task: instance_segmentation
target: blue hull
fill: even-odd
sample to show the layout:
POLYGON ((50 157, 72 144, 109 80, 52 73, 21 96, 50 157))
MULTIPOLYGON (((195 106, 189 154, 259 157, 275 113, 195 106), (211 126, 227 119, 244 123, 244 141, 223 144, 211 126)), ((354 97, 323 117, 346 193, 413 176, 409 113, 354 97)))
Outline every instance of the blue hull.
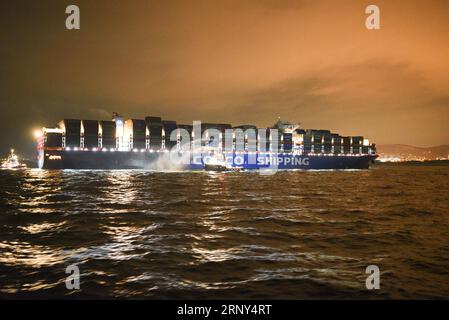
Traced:
MULTIPOLYGON (((76 151, 54 150, 41 151, 38 157, 38 167, 46 169, 102 169, 106 170, 119 169, 169 170, 203 170, 205 158, 200 155, 192 156, 188 158, 180 156, 175 160, 170 153, 162 152, 128 152, 76 151)), ((378 155, 294 155, 290 153, 236 154, 225 154, 225 160, 228 167, 240 168, 246 170, 268 169, 279 170, 299 169, 304 170, 339 169, 367 169, 378 155)))

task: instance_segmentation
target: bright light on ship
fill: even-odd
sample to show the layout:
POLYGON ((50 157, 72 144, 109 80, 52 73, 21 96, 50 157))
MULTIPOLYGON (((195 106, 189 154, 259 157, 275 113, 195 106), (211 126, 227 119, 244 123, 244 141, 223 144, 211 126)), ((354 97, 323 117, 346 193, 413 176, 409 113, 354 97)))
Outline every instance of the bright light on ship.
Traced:
POLYGON ((363 146, 369 146, 370 144, 368 139, 364 139, 363 144, 363 146))
POLYGON ((33 135, 35 139, 38 139, 42 137, 43 135, 43 134, 42 130, 38 129, 37 129, 33 131, 33 135))

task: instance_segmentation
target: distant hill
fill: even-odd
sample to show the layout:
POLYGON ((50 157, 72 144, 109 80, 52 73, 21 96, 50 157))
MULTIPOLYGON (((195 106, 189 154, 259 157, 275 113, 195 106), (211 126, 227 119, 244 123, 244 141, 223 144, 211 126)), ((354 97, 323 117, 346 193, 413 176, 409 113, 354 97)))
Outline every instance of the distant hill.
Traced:
POLYGON ((447 158, 449 155, 449 145, 445 145, 430 147, 417 147, 408 145, 398 144, 381 144, 377 146, 377 151, 381 158, 390 158, 413 159, 422 159, 431 160, 441 158, 447 158))

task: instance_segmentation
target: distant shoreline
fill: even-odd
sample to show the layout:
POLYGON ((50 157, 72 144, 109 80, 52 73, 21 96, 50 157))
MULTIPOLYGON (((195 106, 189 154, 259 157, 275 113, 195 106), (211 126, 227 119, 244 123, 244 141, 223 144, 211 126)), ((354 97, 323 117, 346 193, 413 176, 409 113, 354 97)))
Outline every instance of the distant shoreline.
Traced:
POLYGON ((385 162, 375 161, 375 166, 382 165, 387 165, 392 166, 390 165, 401 166, 409 165, 414 166, 439 166, 443 165, 444 166, 449 165, 449 160, 428 160, 424 161, 409 161, 389 162, 385 162))

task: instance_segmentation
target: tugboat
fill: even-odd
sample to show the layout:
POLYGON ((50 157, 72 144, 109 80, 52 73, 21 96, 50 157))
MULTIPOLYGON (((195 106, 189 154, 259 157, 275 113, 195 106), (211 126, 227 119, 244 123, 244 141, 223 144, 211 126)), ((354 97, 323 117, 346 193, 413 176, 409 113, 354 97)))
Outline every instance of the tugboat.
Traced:
POLYGON ((20 163, 17 156, 14 152, 14 148, 13 150, 12 148, 10 154, 6 160, 2 161, 1 166, 2 169, 25 169, 27 168, 26 164, 20 163))
POLYGON ((221 172, 231 171, 235 172, 239 172, 243 170, 243 168, 239 167, 234 167, 231 165, 227 164, 223 153, 220 153, 212 152, 209 157, 205 157, 204 161, 204 170, 206 171, 221 172))
POLYGON ((212 152, 210 156, 205 158, 204 169, 206 171, 213 171, 218 172, 229 171, 230 169, 226 164, 226 162, 223 154, 217 154, 213 152, 212 152))

